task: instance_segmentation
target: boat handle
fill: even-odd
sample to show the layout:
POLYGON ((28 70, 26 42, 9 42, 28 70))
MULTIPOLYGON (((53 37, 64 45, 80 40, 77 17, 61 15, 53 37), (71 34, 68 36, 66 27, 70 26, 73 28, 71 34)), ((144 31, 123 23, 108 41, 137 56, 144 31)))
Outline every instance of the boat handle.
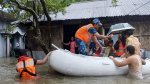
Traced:
POLYGON ((102 65, 110 65, 110 63, 106 62, 102 62, 102 65))
POLYGON ((59 50, 59 48, 55 45, 52 43, 51 45, 55 48, 59 50))

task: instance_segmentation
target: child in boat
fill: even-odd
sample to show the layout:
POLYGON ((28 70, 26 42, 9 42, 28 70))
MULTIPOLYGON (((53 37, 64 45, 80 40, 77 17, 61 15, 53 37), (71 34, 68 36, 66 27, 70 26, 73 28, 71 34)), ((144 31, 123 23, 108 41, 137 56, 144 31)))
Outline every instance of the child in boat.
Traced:
POLYGON ((144 60, 139 56, 136 54, 135 55, 135 50, 134 46, 130 45, 128 45, 125 49, 125 53, 126 59, 121 62, 117 61, 113 56, 109 56, 110 59, 112 59, 116 66, 120 67, 128 65, 129 69, 129 73, 128 76, 134 78, 139 79, 143 79, 142 72, 142 65, 145 65, 146 64, 145 60, 144 60))
POLYGON ((109 40, 108 42, 110 50, 110 53, 116 53, 114 48, 113 45, 113 40, 109 40))
MULTIPOLYGON (((88 49, 88 55, 90 52, 92 48, 92 56, 100 56, 97 54, 100 54, 102 50, 102 48, 100 46, 99 48, 97 44, 96 46, 96 42, 95 44, 92 40, 91 42, 88 49)), ((98 42, 102 45, 103 48, 104 44, 101 40, 100 40, 97 38, 98 42)))
POLYGON ((100 54, 102 50, 102 48, 100 48, 96 43, 95 45, 95 52, 91 55, 94 56, 98 56, 96 57, 100 56, 100 54))
POLYGON ((71 42, 67 43, 64 43, 64 45, 70 45, 70 52, 75 53, 75 47, 77 47, 75 40, 74 42, 74 37, 71 37, 71 42))
POLYGON ((18 63, 16 65, 16 69, 19 74, 20 74, 20 78, 27 79, 36 79, 40 77, 41 76, 36 76, 35 67, 35 65, 39 65, 44 64, 50 55, 51 55, 52 51, 47 54, 43 60, 39 60, 32 58, 29 57, 26 52, 28 51, 24 49, 20 49, 19 53, 20 52, 19 60, 18 58, 18 63))

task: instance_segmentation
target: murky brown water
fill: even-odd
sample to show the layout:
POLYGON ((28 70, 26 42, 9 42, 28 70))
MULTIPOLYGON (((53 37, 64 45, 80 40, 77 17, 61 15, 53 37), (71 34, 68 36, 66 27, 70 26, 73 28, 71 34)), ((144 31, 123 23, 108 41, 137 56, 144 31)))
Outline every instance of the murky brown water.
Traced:
POLYGON ((38 75, 43 76, 39 79, 29 80, 21 80, 19 77, 18 73, 16 72, 15 65, 17 63, 17 59, 15 58, 0 58, 0 84, 150 84, 150 75, 144 75, 144 79, 143 80, 139 80, 131 79, 127 78, 126 75, 115 76, 111 76, 95 77, 73 77, 64 75, 57 72, 49 68, 48 64, 47 63, 43 65, 36 65, 36 71, 38 75))

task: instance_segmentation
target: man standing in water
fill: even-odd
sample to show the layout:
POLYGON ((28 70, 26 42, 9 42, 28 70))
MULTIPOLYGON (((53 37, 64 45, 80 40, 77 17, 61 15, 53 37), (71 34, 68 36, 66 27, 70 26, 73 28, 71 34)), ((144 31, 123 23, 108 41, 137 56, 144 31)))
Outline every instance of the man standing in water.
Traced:
POLYGON ((20 51, 19 43, 16 43, 16 47, 14 48, 15 58, 19 58, 19 53, 20 55, 19 51, 20 51))
POLYGON ((18 63, 16 65, 16 69, 19 74, 20 74, 20 78, 26 79, 39 78, 39 76, 36 76, 35 67, 35 65, 40 65, 44 64, 50 55, 51 55, 52 51, 47 54, 43 60, 38 60, 31 58, 28 56, 27 55, 26 51, 28 50, 22 49, 18 50, 20 51, 20 55, 18 61, 18 63))
POLYGON ((125 50, 125 56, 127 56, 125 60, 121 62, 119 62, 112 56, 108 57, 111 59, 112 59, 116 66, 121 67, 127 65, 128 65, 129 69, 129 73, 128 76, 131 77, 138 79, 143 79, 142 72, 142 65, 145 65, 146 64, 145 60, 142 59, 142 58, 135 54, 135 50, 134 46, 130 45, 128 45, 125 50))
POLYGON ((93 20, 92 24, 89 24, 78 29, 75 35, 75 41, 78 47, 79 51, 80 54, 87 55, 87 50, 85 44, 86 43, 91 40, 91 37, 93 39, 94 43, 96 43, 99 47, 103 47, 101 45, 97 40, 97 38, 101 39, 108 38, 112 38, 113 35, 106 36, 102 35, 100 35, 97 31, 100 26, 102 26, 101 21, 100 23, 99 18, 98 20, 97 18, 93 20))

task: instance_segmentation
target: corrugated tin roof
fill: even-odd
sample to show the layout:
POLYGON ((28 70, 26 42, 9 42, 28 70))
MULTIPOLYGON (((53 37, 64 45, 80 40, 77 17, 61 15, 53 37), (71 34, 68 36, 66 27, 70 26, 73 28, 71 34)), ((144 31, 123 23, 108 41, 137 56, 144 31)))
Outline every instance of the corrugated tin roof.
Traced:
MULTIPOLYGON (((54 16, 56 15, 50 15, 52 20, 52 21, 63 20, 81 19, 97 18, 100 17, 111 17, 118 16, 135 15, 150 15, 150 0, 116 0, 118 1, 117 4, 119 6, 114 7, 111 2, 113 1, 111 0, 99 0, 95 1, 89 1, 76 3, 72 3, 71 5, 66 8, 66 12, 64 16, 61 12, 57 13, 57 17, 54 16)), ((47 18, 43 15, 39 21, 47 21, 47 18)), ((13 24, 18 23, 18 21, 17 21, 10 23, 13 24)), ((27 21, 27 22, 31 22, 32 21, 27 21)), ((31 19, 32 20, 32 16, 31 19)))
MULTIPOLYGON (((134 15, 150 15, 150 0, 118 0, 117 5, 119 6, 113 7, 111 3, 112 0, 105 0, 101 1, 101 0, 99 1, 90 1, 86 2, 74 3, 67 7, 66 9, 66 13, 64 16, 62 13, 58 13, 56 18, 55 15, 50 15, 52 18, 52 20, 62 20, 79 19, 95 18, 97 17, 110 17, 117 16, 134 15)), ((44 15, 43 18, 40 19, 40 21, 43 21, 44 19, 44 15)))

